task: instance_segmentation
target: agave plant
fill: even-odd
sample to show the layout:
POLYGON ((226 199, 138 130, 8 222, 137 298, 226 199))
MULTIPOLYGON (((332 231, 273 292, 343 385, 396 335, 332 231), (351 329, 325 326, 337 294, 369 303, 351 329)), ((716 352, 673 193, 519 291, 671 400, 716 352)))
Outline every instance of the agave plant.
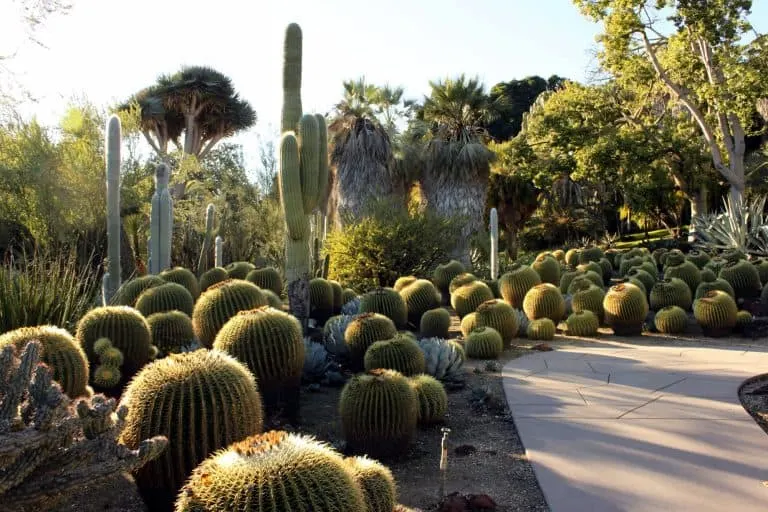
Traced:
POLYGON ((464 358, 464 354, 460 347, 457 343, 440 338, 424 338, 418 341, 419 346, 425 356, 426 372, 439 380, 453 381, 460 380, 464 358))
POLYGON ((710 249, 738 249, 748 254, 763 256, 768 255, 768 219, 764 212, 767 196, 757 197, 748 203, 741 198, 735 199, 730 194, 723 200, 724 206, 724 211, 716 214, 712 213, 696 216, 691 220, 698 240, 697 245, 710 249))
POLYGON ((309 337, 304 337, 305 357, 303 369, 302 379, 307 382, 317 382, 323 379, 330 366, 327 350, 319 343, 314 342, 309 337))
POLYGON ((347 355, 349 350, 344 339, 344 334, 348 325, 350 324, 355 315, 341 314, 330 318, 326 323, 323 330, 323 337, 325 349, 334 356, 343 357, 347 355))

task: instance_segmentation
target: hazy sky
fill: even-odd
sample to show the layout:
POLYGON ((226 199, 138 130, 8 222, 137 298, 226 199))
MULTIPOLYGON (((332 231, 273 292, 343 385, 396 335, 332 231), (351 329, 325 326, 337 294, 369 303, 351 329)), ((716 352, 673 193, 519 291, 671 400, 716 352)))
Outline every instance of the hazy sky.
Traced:
MULTIPOLYGON (((599 27, 581 16, 570 0, 393 0, 375 3, 358 0, 69 0, 75 5, 67 16, 51 19, 38 35, 48 49, 25 43, 20 22, 8 0, 0 0, 0 54, 17 53, 10 65, 25 86, 41 100, 23 110, 46 123, 56 123, 73 96, 83 96, 100 106, 123 100, 154 81, 158 74, 174 72, 184 65, 209 65, 230 76, 240 94, 252 104, 258 115, 258 132, 269 133, 269 126, 279 127, 281 100, 281 72, 283 31, 289 22, 299 22, 303 31, 303 104, 305 111, 327 112, 341 96, 342 81, 364 75, 370 83, 404 85, 407 97, 420 98, 429 91, 428 81, 463 73, 480 76, 488 88, 495 83, 536 74, 545 77, 555 74, 583 81, 594 64, 595 36, 599 27)), ((768 0, 755 0, 752 20, 762 32, 768 30, 768 0)), ((237 137, 251 161, 258 148, 254 132, 237 137)))

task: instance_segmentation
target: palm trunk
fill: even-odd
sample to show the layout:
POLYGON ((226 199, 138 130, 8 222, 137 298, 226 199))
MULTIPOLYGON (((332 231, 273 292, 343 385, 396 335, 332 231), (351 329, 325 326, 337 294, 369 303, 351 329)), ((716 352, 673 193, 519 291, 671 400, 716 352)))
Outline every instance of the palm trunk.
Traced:
POLYGON ((505 230, 506 241, 507 249, 507 253, 511 261, 517 260, 519 246, 518 239, 518 226, 508 226, 505 230))

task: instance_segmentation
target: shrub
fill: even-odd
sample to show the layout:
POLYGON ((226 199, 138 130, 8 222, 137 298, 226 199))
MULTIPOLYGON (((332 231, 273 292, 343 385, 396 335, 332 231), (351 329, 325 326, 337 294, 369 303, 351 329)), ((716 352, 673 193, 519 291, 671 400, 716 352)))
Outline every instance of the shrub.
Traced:
POLYGON ((457 236, 454 224, 450 219, 440 218, 429 212, 407 212, 404 208, 385 203, 378 205, 358 221, 330 234, 326 242, 327 251, 330 256, 329 278, 340 281, 362 292, 378 287, 392 287, 399 276, 405 275, 428 276, 438 263, 449 260, 448 255, 457 236))

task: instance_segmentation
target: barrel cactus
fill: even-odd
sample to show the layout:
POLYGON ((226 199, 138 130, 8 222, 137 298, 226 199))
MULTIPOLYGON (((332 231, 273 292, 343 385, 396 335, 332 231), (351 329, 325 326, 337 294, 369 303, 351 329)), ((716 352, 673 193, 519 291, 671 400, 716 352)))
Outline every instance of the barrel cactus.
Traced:
POLYGON ((610 288, 605 296, 603 304, 606 324, 613 328, 614 333, 618 335, 639 335, 649 310, 649 306, 644 292, 638 287, 629 283, 621 283, 610 288))
POLYGON ((399 292, 404 288, 409 285, 418 280, 417 276, 410 275, 408 276, 402 276, 397 278, 392 288, 399 292))
POLYGON ((439 380, 444 380, 448 381, 457 380, 461 377, 463 364, 465 359, 465 352, 463 347, 455 341, 434 337, 432 338, 423 338, 418 341, 418 345, 424 355, 425 365, 425 372, 439 380))
POLYGON ((189 291, 195 301, 199 296, 200 292, 200 288, 198 280, 194 273, 183 267, 175 267, 173 268, 165 270, 158 275, 165 281, 171 283, 176 283, 181 285, 189 291))
POLYGON ((297 319, 289 314, 267 306, 258 308, 240 312, 227 321, 215 337, 213 348, 226 352, 245 364, 257 379, 264 402, 268 412, 275 410, 279 404, 285 404, 293 414, 298 406, 298 397, 304 360, 304 345, 301 325, 297 319))
POLYGON ((654 318, 654 324, 657 330, 662 333, 674 334, 683 332, 686 330, 688 323, 688 317, 686 311, 681 307, 674 305, 669 305, 658 310, 654 318))
POLYGON ((347 466, 353 477, 362 490, 365 501, 365 512, 393 512, 397 502, 397 491, 395 481, 391 472, 387 467, 372 459, 364 457, 350 457, 345 459, 347 466))
POLYGON ((491 290, 493 294, 494 298, 498 299, 502 298, 501 295, 499 287, 498 280, 483 280, 483 281, 491 290))
POLYGON ((421 335, 428 338, 434 337, 443 338, 447 338, 451 322, 451 317, 449 312, 442 307, 433 309, 424 312, 420 320, 420 326, 419 330, 421 335))
POLYGON ((706 253, 701 251, 693 250, 687 254, 687 260, 691 262, 696 265, 699 269, 703 269, 710 260, 710 256, 706 253))
POLYGON ((316 320, 321 327, 334 313, 334 289, 330 282, 325 279, 319 277, 309 280, 310 312, 310 317, 316 320))
POLYGON ((112 300, 110 304, 134 307, 139 296, 146 290, 152 287, 164 284, 166 281, 154 274, 135 278, 122 284, 114 298, 112 300))
POLYGON ((693 296, 694 293, 701 281, 700 271, 697 266, 689 261, 684 261, 677 265, 668 265, 665 269, 664 274, 664 278, 678 278, 684 281, 688 286, 693 296))
POLYGON ((126 379, 132 376, 150 361, 152 351, 151 334, 147 321, 137 310, 126 306, 109 306, 91 309, 79 322, 76 333, 76 338, 84 350, 91 365, 96 366, 98 362, 98 357, 94 350, 94 343, 101 338, 106 338, 123 353, 125 359, 122 370, 126 379))
POLYGON ((678 249, 671 249, 664 257, 663 264, 664 268, 671 266, 676 266, 682 264, 686 259, 684 253, 678 249))
POLYGON ((530 289, 526 295, 523 304, 523 309, 528 317, 532 320, 543 318, 549 318, 556 322, 560 321, 565 316, 565 303, 562 295, 557 287, 549 283, 545 283, 534 286, 530 289))
POLYGON ((437 266, 432 277, 432 281, 441 293, 446 297, 449 295, 449 287, 451 280, 461 273, 465 272, 465 267, 460 261, 452 260, 445 264, 437 266))
POLYGON ((561 292, 563 295, 567 294, 570 285, 574 279, 580 276, 584 276, 584 272, 574 269, 569 269, 562 273, 559 285, 561 292))
POLYGON ((226 270, 222 267, 215 267, 206 271, 200 276, 199 283, 199 288, 201 293, 207 290, 211 286, 215 284, 229 279, 229 276, 226 270))
POLYGON ((642 264, 645 260, 640 256, 633 257, 623 257, 619 269, 619 276, 625 276, 629 269, 642 264))
POLYGON ((227 272, 230 279, 245 280, 249 272, 257 268, 252 263, 243 261, 237 261, 229 264, 224 267, 227 272))
POLYGON ((661 247, 656 249, 652 251, 651 255, 653 259, 657 266, 661 266, 663 265, 662 258, 669 250, 666 248, 661 247))
POLYGON ((677 306, 685 310, 690 310, 692 302, 692 295, 690 289, 686 283, 678 278, 666 278, 656 283, 651 289, 649 294, 651 310, 657 311, 668 306, 677 306))
POLYGON ((260 288, 266 290, 270 290, 279 296, 283 290, 283 283, 282 278, 278 270, 272 267, 266 267, 249 271, 245 278, 247 281, 251 282, 260 288))
POLYGON ((344 303, 343 300, 343 288, 339 282, 334 280, 328 280, 328 282, 331 286, 333 291, 333 314, 339 314, 344 303))
POLYGON ((702 282, 697 288, 694 300, 697 300, 704 296, 708 292, 714 290, 720 290, 727 293, 736 299, 735 291, 728 281, 721 278, 717 278, 710 282, 702 282))
POLYGON ((747 256, 745 252, 739 249, 733 248, 735 249, 730 249, 725 251, 721 256, 726 262, 734 263, 743 260, 747 260, 747 256))
POLYGON ((570 336, 576 336, 587 337, 594 336, 597 334, 599 326, 599 319, 594 313, 588 310, 584 310, 582 311, 573 313, 566 319, 567 333, 570 336))
POLYGON ((768 259, 764 258, 759 258, 751 262, 756 269, 757 269, 762 285, 768 284, 768 259))
POLYGON ((737 313, 735 329, 739 332, 743 333, 745 328, 751 324, 754 320, 753 316, 750 312, 743 310, 739 310, 737 313))
POLYGON ((171 311, 152 314, 146 319, 150 329, 153 344, 157 347, 162 356, 174 353, 179 353, 191 346, 194 341, 194 331, 191 319, 188 315, 180 311, 171 311))
POLYGON ((560 271, 561 273, 560 263, 553 257, 547 254, 542 253, 536 257, 535 261, 530 265, 539 275, 542 282, 558 285, 560 281, 560 271))
POLYGON ((244 280, 230 279, 213 285, 202 293, 193 310, 192 319, 195 333, 202 345, 209 348, 212 346, 215 336, 226 322, 240 311, 250 310, 268 304, 266 297, 257 286, 244 280))
POLYGON ((701 279, 702 283, 707 282, 711 282, 717 279, 717 275, 712 269, 707 267, 701 270, 701 279))
POLYGON ((706 335, 713 336, 723 336, 729 334, 736 324, 738 309, 735 301, 728 293, 718 290, 714 290, 706 293, 702 298, 695 301, 693 306, 694 316, 706 335))
POLYGON ((590 282, 584 282, 583 285, 575 289, 571 297, 571 308, 574 313, 586 311, 592 311, 601 323, 604 316, 603 301, 605 294, 602 288, 596 286, 590 282))
POLYGON ((460 324, 460 328, 462 335, 466 338, 469 334, 472 331, 480 326, 479 322, 477 318, 477 314, 474 312, 469 314, 462 318, 460 324))
POLYGON ((588 262, 577 265, 576 270, 586 273, 586 272, 591 271, 601 276, 601 280, 603 275, 603 270, 599 263, 592 261, 588 262))
POLYGON ((376 369, 388 369, 395 370, 406 376, 411 376, 425 372, 425 357, 416 341, 408 336, 398 335, 393 338, 374 342, 367 350, 364 356, 364 367, 367 372, 376 369))
POLYGON ((175 512, 226 511, 256 512, 269 511, 296 512, 309 510, 326 511, 365 511, 366 507, 364 493, 348 463, 329 446, 308 436, 280 431, 271 431, 264 434, 251 436, 211 455, 196 468, 179 494, 176 504, 175 512))
POLYGON ((274 308, 279 309, 283 309, 284 304, 281 298, 275 293, 271 290, 267 289, 261 289, 262 294, 263 293, 267 300, 268 305, 274 308))
POLYGON ((412 282, 399 291, 406 305, 408 316, 408 321, 414 326, 419 326, 423 314, 428 311, 439 307, 441 303, 441 298, 440 293, 431 281, 420 279, 412 282))
POLYGON ((358 294, 357 293, 354 289, 348 288, 344 288, 342 292, 342 305, 345 305, 352 300, 358 298, 358 294))
POLYGON ((636 279, 640 281, 643 285, 646 291, 650 291, 653 287, 657 280, 655 276, 650 274, 645 270, 639 267, 634 267, 627 272, 626 277, 630 279, 636 279))
POLYGON ((529 290, 542 282, 540 276, 536 271, 529 267, 516 264, 511 270, 502 275, 499 279, 499 287, 503 299, 513 307, 518 309, 522 308, 524 299, 529 290))
POLYGON ((423 425, 431 425, 437 423, 442 422, 447 411, 448 407, 448 396, 442 383, 429 375, 422 374, 411 378, 410 382, 416 393, 419 403, 418 422, 423 425))
POLYGON ((378 458, 400 455, 408 449, 415 435, 419 411, 418 398, 407 377, 393 370, 378 369, 365 373, 356 375, 349 380, 342 390, 339 406, 342 428, 348 446, 352 451, 365 453, 378 458))
POLYGON ((150 288, 144 291, 138 298, 136 302, 136 309, 145 316, 148 316, 155 313, 177 310, 191 316, 194 306, 194 299, 191 293, 182 285, 172 282, 168 282, 161 285, 150 288))
POLYGON ((527 328, 527 337, 532 340, 539 341, 551 341, 554 337, 556 333, 556 324, 549 318, 546 317, 530 321, 527 328))
POLYGON ((471 273, 463 272, 453 278, 449 284, 448 290, 450 295, 452 294, 460 287, 470 283, 478 280, 477 276, 471 273))
POLYGON ((262 405, 255 378, 242 363, 222 352, 202 349, 193 352, 171 355, 147 365, 129 384, 121 400, 121 404, 129 407, 121 442, 135 450, 142 439, 160 435, 168 438, 169 446, 158 459, 146 465, 135 474, 136 482, 145 494, 161 502, 172 499, 195 467, 214 451, 263 430, 262 405))
POLYGON ((467 357, 475 359, 497 359, 503 350, 503 341, 500 334, 495 329, 488 327, 478 327, 468 334, 465 344, 465 349, 467 357))
POLYGON ((735 293, 736 299, 749 299, 759 297, 762 288, 759 273, 756 267, 746 260, 740 259, 728 263, 721 269, 719 276, 731 285, 735 293))
POLYGON ((408 310, 405 302, 399 293, 392 288, 381 287, 368 292, 361 297, 361 313, 378 313, 390 318, 399 329, 403 329, 407 326, 408 316, 408 310))
POLYGON ((502 300, 495 299, 485 302, 480 305, 475 312, 476 322, 477 326, 490 327, 499 332, 506 347, 517 335, 519 328, 519 322, 513 308, 502 300))
POLYGON ((610 261, 606 258, 601 258, 598 262, 602 270, 603 282, 609 282, 613 274, 613 267, 610 261))
POLYGON ((565 254, 564 258, 566 264, 570 266, 574 266, 579 264, 581 249, 573 249, 569 249, 565 254))
POLYGON ((369 347, 375 342, 394 338, 397 334, 397 328, 390 318, 377 313, 364 313, 355 317, 348 325, 344 333, 344 339, 346 344, 349 349, 350 363, 351 368, 355 371, 363 369, 364 364, 364 356, 369 347))
POLYGON ((484 302, 493 299, 493 293, 487 285, 481 281, 474 281, 458 288, 451 296, 451 304, 460 318, 465 316, 473 312, 484 302))
POLYGON ((40 343, 40 358, 52 371, 52 379, 60 384, 62 392, 72 398, 88 395, 89 369, 87 357, 81 346, 71 334, 64 329, 49 325, 33 327, 23 327, 7 332, 0 336, 0 352, 5 346, 13 345, 19 353, 23 352, 26 345, 33 340, 40 343))
POLYGON ((704 269, 709 269, 717 275, 719 275, 719 273, 722 269, 727 263, 725 259, 718 257, 714 257, 705 265, 704 269))

